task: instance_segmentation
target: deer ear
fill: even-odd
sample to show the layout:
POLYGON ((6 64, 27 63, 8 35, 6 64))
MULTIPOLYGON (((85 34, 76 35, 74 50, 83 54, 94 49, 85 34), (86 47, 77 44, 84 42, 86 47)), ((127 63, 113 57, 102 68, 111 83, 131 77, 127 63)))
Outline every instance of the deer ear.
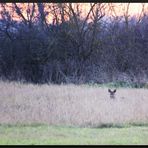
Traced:
POLYGON ((111 92, 110 88, 109 90, 108 88, 108 92, 111 92))
POLYGON ((116 90, 116 88, 114 91, 115 94, 116 90))

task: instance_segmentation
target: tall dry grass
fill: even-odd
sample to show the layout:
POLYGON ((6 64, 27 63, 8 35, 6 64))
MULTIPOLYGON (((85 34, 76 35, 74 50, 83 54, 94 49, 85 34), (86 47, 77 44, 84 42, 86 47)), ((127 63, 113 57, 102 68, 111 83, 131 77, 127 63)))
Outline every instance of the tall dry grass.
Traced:
POLYGON ((45 123, 59 125, 57 124, 65 125, 88 126, 98 126, 102 124, 112 123, 116 124, 123 123, 144 122, 148 122, 148 89, 117 89, 116 99, 110 99, 108 91, 108 88, 101 88, 89 87, 85 85, 48 85, 42 85, 24 84, 11 82, 11 83, 1 81, 0 84, 0 123, 5 123, 12 124, 21 123, 25 124, 32 123, 45 123))

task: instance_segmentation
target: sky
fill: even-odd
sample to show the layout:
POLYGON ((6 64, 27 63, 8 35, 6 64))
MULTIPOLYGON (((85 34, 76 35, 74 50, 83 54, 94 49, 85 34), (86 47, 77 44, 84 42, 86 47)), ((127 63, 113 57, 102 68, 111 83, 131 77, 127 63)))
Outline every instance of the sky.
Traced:
MULTIPOLYGON (((142 3, 130 3, 129 8, 129 15, 131 16, 135 15, 139 16, 141 12, 142 8, 142 3)), ((116 6, 115 9, 116 15, 119 15, 117 16, 123 15, 123 13, 127 10, 125 9, 127 4, 128 3, 112 3, 116 6)), ((82 12, 87 15, 87 13, 90 7, 89 8, 90 4, 88 3, 80 3, 83 7, 82 12)), ((148 3, 145 3, 145 9, 148 13, 148 3)), ((109 15, 109 13, 107 12, 105 13, 109 15)), ((22 2, 21 5, 23 4, 22 2)))
MULTIPOLYGON (((140 13, 141 13, 142 8, 142 4, 144 3, 130 3, 129 8, 129 14, 132 15, 136 15, 140 13)), ((115 9, 118 15, 122 15, 125 10, 124 11, 124 7, 125 9, 128 3, 111 3, 116 6, 115 9)), ((145 11, 147 9, 148 11, 148 3, 145 3, 145 11)), ((86 6, 85 10, 87 10, 89 7, 90 6, 86 6)))
MULTIPOLYGON (((130 3, 129 10, 129 14, 132 15, 139 14, 140 13, 142 8, 142 4, 140 3, 130 3)), ((127 3, 123 4, 125 3, 118 3, 114 5, 118 5, 117 6, 121 4, 122 5, 121 9, 120 6, 116 8, 119 9, 119 12, 123 13, 122 12, 122 8, 123 10, 125 5, 126 7, 127 3)), ((146 8, 148 5, 148 3, 146 3, 145 6, 146 8)))

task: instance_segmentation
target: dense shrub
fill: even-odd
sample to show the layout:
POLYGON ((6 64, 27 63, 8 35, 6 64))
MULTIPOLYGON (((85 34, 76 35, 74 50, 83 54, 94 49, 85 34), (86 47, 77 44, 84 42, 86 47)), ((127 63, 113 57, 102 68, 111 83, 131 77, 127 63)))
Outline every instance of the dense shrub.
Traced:
MULTIPOLYGON (((78 38, 76 26, 74 26, 70 20, 59 24, 48 25, 47 29, 43 30, 40 23, 34 22, 31 27, 23 24, 22 22, 14 22, 12 21, 6 33, 4 29, 8 21, 1 19, 0 34, 0 75, 2 79, 15 80, 19 80, 36 83, 80 83, 101 83, 119 80, 128 82, 139 83, 144 83, 147 81, 148 73, 148 26, 147 22, 148 16, 144 16, 139 24, 130 23, 128 29, 125 27, 124 22, 118 22, 114 20, 106 25, 105 22, 99 22, 96 27, 96 34, 93 42, 91 41, 93 33, 91 29, 89 29, 85 36, 82 36, 82 44, 78 38), (123 79, 122 75, 127 74, 127 79, 123 79)), ((90 23, 87 23, 86 27, 90 27, 90 23)), ((83 23, 84 20, 79 20, 83 23)))

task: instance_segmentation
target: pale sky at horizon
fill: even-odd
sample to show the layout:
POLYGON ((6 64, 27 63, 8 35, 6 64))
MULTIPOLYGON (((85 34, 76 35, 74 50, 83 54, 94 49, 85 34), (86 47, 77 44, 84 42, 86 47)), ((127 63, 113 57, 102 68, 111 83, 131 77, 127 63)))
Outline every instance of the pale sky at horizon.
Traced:
MULTIPOLYGON (((129 9, 129 13, 131 16, 134 15, 139 15, 141 13, 142 7, 142 3, 130 3, 129 9)), ((124 9, 124 5, 125 7, 127 3, 113 3, 116 7, 115 6, 116 14, 120 16, 121 14, 122 16, 125 10, 124 9)), ((88 4, 90 3, 78 3, 83 5, 81 6, 86 6, 84 7, 83 8, 83 13, 86 14, 88 13, 86 12, 90 9, 88 9, 90 5, 88 4)), ((145 9, 147 13, 148 11, 148 3, 145 3, 145 9)), ((25 4, 23 3, 16 3, 19 4, 25 4)), ((10 2, 9 4, 11 4, 10 2)))

